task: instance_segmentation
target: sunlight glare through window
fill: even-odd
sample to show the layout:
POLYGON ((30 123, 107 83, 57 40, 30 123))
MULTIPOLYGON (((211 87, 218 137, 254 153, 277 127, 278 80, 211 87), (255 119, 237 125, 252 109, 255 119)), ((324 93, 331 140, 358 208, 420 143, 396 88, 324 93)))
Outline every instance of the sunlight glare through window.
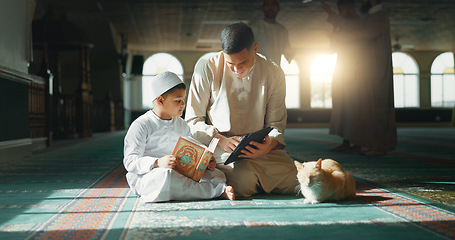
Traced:
POLYGON ((295 60, 293 60, 289 63, 284 56, 283 54, 281 57, 281 67, 283 70, 285 74, 286 84, 286 99, 285 97, 286 108, 300 108, 300 86, 299 82, 300 82, 299 72, 299 68, 295 60))
POLYGON ((316 57, 312 64, 311 69, 311 108, 332 108, 332 94, 331 92, 332 78, 336 63, 337 54, 323 54, 316 57))

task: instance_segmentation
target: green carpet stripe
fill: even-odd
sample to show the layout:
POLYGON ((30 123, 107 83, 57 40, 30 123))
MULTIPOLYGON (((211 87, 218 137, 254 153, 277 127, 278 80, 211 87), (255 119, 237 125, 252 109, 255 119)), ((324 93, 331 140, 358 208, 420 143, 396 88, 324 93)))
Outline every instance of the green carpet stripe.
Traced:
MULTIPOLYGON (((396 152, 390 152, 389 155, 393 156, 402 157, 406 158, 435 163, 437 163, 455 166, 455 159, 450 160, 432 157, 421 156, 417 155, 404 153, 396 152)), ((286 142, 287 140, 291 140, 301 142, 310 142, 319 144, 323 144, 333 146, 337 145, 338 144, 328 141, 322 140, 318 140, 300 137, 290 136, 286 136, 285 138, 286 142)))

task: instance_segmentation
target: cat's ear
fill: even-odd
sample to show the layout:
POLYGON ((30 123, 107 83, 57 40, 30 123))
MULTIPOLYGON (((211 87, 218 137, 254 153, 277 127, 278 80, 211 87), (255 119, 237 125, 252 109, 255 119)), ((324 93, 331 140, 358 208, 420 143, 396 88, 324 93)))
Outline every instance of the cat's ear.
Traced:
POLYGON ((315 167, 317 169, 321 169, 322 163, 322 159, 320 159, 316 162, 315 167))
POLYGON ((297 161, 294 161, 295 165, 297 169, 298 170, 304 169, 303 168, 303 164, 297 161))

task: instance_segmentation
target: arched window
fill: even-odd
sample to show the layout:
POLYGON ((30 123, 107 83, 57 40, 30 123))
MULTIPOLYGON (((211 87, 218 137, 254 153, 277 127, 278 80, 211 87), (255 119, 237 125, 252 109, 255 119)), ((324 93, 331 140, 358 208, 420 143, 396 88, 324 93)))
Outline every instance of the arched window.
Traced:
POLYGON ((455 81, 454 60, 454 56, 453 52, 447 52, 439 55, 433 62, 431 68, 431 103, 432 107, 455 107, 455 81))
POLYGON ((170 71, 174 73, 178 76, 183 80, 183 72, 184 74, 183 68, 180 62, 177 58, 170 54, 166 53, 156 53, 147 59, 144 63, 143 67, 142 88, 142 99, 143 107, 148 108, 152 108, 153 106, 152 101, 149 97, 149 93, 151 88, 152 88, 150 79, 161 73, 166 71, 170 71))
POLYGON ((312 64, 311 69, 311 75, 310 79, 311 83, 311 108, 332 108, 332 94, 331 92, 332 78, 336 62, 337 56, 336 54, 324 54, 316 57, 312 64))
POLYGON ((413 58, 407 54, 402 52, 393 52, 392 55, 393 68, 394 90, 394 97, 395 107, 399 108, 408 107, 419 107, 419 71, 418 66, 413 58))
POLYGON ((283 70, 285 74, 286 84, 286 97, 285 101, 286 105, 286 108, 300 108, 300 99, 299 68, 296 62, 293 60, 289 63, 285 58, 283 54, 281 57, 281 67, 283 70))

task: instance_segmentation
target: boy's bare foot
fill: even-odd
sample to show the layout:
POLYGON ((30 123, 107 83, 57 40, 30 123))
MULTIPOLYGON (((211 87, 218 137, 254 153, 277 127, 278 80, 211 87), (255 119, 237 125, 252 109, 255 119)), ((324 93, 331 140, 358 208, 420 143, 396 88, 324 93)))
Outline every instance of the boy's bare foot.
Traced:
POLYGON ((235 200, 235 196, 233 187, 231 186, 226 186, 225 190, 224 191, 221 195, 220 197, 224 198, 225 199, 231 200, 235 200))

